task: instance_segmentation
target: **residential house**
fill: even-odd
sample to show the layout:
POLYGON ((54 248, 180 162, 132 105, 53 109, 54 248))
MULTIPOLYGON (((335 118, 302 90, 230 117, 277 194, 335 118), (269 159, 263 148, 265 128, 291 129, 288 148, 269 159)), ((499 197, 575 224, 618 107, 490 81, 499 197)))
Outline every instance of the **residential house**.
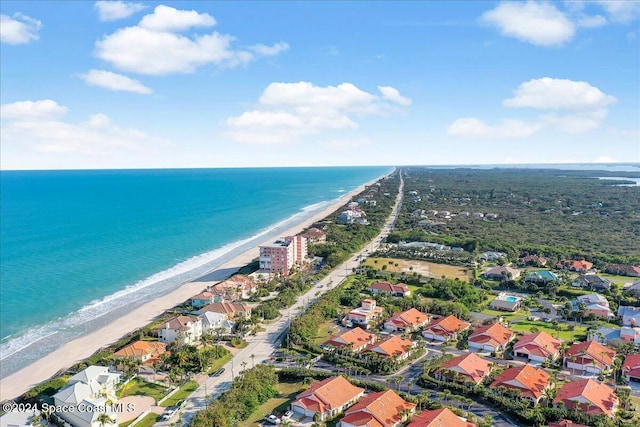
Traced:
POLYGON ((624 306, 620 305, 618 309, 617 315, 620 320, 622 326, 629 326, 633 327, 640 326, 640 307, 628 306, 624 306))
POLYGON ((197 317, 201 320, 203 334, 217 335, 218 334, 231 334, 233 331, 236 323, 228 319, 226 314, 211 311, 207 311, 197 317))
POLYGON ((522 357, 526 358, 531 362, 537 362, 541 363, 548 360, 555 361, 560 355, 560 350, 562 343, 562 341, 553 337, 544 331, 528 334, 522 336, 514 346, 513 350, 515 357, 522 357))
POLYGON ((466 421, 466 419, 459 417, 448 408, 425 411, 413 417, 412 422, 406 427, 476 427, 477 425, 466 421))
POLYGON ((489 307, 494 310, 515 312, 521 308, 522 298, 518 296, 513 295, 503 292, 501 292, 496 298, 491 301, 489 307))
POLYGON ((573 421, 569 420, 562 419, 557 422, 553 422, 548 424, 548 427, 590 427, 585 425, 581 424, 574 423, 573 421))
POLYGON ((471 326, 470 323, 463 321, 451 315, 450 316, 431 321, 425 328, 422 333, 423 337, 428 340, 432 340, 446 342, 453 339, 457 339, 458 334, 466 330, 471 326))
POLYGON ((607 319, 614 316, 610 309, 608 300, 603 296, 599 294, 590 294, 586 295, 581 295, 576 298, 576 308, 579 308, 581 304, 584 304, 584 311, 586 315, 591 314, 596 315, 594 316, 607 319))
MULTIPOLYGON (((491 251, 487 251, 479 255, 478 259, 485 262, 489 261, 490 262, 496 261, 500 259, 505 259, 507 258, 507 254, 502 252, 491 251)), ((475 213, 471 215, 473 216, 471 217, 479 219, 484 217, 484 214, 479 213, 475 213), (478 216, 478 214, 480 215, 482 216, 478 216)))
POLYGON ((367 225, 368 223, 365 212, 358 210, 352 209, 350 210, 346 210, 341 213, 337 218, 337 224, 352 224, 367 225))
POLYGON ((611 274, 627 276, 634 277, 640 277, 640 266, 635 266, 627 264, 614 264, 616 265, 611 265, 606 268, 605 272, 611 274))
POLYGON ((200 319, 187 316, 177 316, 166 321, 164 326, 158 330, 159 341, 166 344, 169 344, 178 339, 179 345, 194 344, 198 342, 202 335, 202 323, 200 319))
POLYGON ((539 257, 538 255, 526 255, 518 261, 518 264, 522 266, 530 266, 541 267, 546 266, 547 262, 548 263, 547 259, 543 257, 539 257))
POLYGON ((640 354, 637 353, 633 354, 629 354, 625 359, 621 367, 623 375, 627 378, 627 383, 634 382, 640 382, 640 354))
POLYGON ((379 281, 372 284, 367 288, 372 294, 381 293, 387 294, 398 297, 405 297, 410 295, 410 291, 407 285, 402 283, 393 284, 386 282, 379 281))
POLYGON ((312 227, 305 231, 301 235, 306 238, 309 244, 315 244, 322 243, 326 242, 326 233, 316 227, 312 227))
POLYGON ((623 326, 620 330, 620 339, 625 342, 630 343, 634 343, 637 349, 640 345, 640 327, 623 326))
POLYGON ((556 266, 557 269, 563 269, 571 271, 577 271, 575 272, 585 273, 593 268, 593 263, 583 260, 564 260, 557 263, 556 266))
POLYGON ((623 287, 623 291, 631 295, 633 295, 637 297, 640 297, 640 280, 638 280, 631 283, 625 284, 623 287))
POLYGON ((209 287, 208 289, 190 298, 191 303, 192 307, 196 309, 221 300, 220 295, 214 294, 209 287))
POLYGON ((498 266, 487 269, 483 274, 483 277, 489 280, 515 280, 521 275, 521 270, 510 267, 504 266, 498 266))
POLYGON ((370 324, 375 322, 384 314, 384 308, 376 306, 376 301, 372 299, 366 299, 361 302, 361 307, 352 310, 345 316, 344 322, 349 326, 358 325, 368 328, 370 324))
POLYGON ((370 345, 366 348, 365 352, 369 352, 374 353, 380 356, 392 358, 397 361, 400 360, 404 360, 408 358, 415 346, 415 343, 409 340, 405 340, 398 336, 390 336, 380 341, 370 345))
POLYGON ((199 309, 196 313, 200 315, 209 312, 218 313, 223 314, 226 320, 235 321, 242 318, 250 318, 252 313, 252 309, 250 305, 242 303, 238 303, 216 302, 218 303, 213 303, 199 309))
POLYGON ((470 351, 487 352, 499 353, 503 352, 508 344, 515 338, 517 334, 499 323, 494 323, 494 324, 483 326, 473 331, 468 338, 468 346, 470 351))
POLYGON ((505 387, 511 389, 519 391, 522 397, 536 404, 537 404, 544 395, 546 390, 551 384, 547 372, 542 369, 534 367, 530 365, 524 365, 506 369, 496 377, 491 386, 491 388, 505 387))
POLYGON ((387 390, 369 394, 360 398, 357 403, 345 411, 345 415, 338 424, 341 427, 398 427, 411 416, 415 410, 416 404, 405 401, 392 390, 387 390))
POLYGON ((588 342, 576 343, 570 346, 564 357, 564 363, 566 367, 573 370, 577 369, 585 373, 599 374, 610 369, 612 365, 616 352, 595 341, 586 341, 588 342))
POLYGON ((159 361, 162 354, 167 354, 166 345, 165 343, 153 341, 141 341, 139 340, 126 346, 114 353, 114 357, 119 358, 126 358, 134 360, 138 360, 143 363, 150 363, 154 361, 159 361))
POLYGON ((385 322, 384 327, 387 331, 405 331, 410 332, 423 327, 429 322, 431 316, 428 316, 414 308, 408 310, 401 313, 396 313, 389 319, 385 322))
POLYGON ((261 271, 272 273, 279 273, 285 275, 289 275, 293 267, 297 264, 303 263, 307 257, 307 239, 300 235, 286 237, 282 240, 278 240, 272 244, 260 246, 259 266, 261 271))
POLYGON ((617 410, 618 400, 612 388, 604 384, 591 379, 583 379, 566 383, 558 391, 554 403, 562 402, 567 409, 576 409, 590 415, 599 415, 603 414, 611 416, 617 410))
POLYGON ((594 291, 598 291, 609 290, 611 287, 611 281, 607 279, 601 277, 594 274, 586 274, 578 276, 574 279, 571 285, 575 287, 580 287, 590 289, 594 291))
POLYGON ((434 376, 438 379, 444 381, 449 381, 453 380, 461 382, 472 382, 478 385, 482 380, 488 376, 492 368, 493 364, 474 353, 466 353, 455 357, 441 365, 441 368, 435 371, 434 376))
POLYGON ((353 385, 342 376, 334 376, 321 381, 313 382, 308 389, 297 395, 291 406, 293 412, 308 417, 314 417, 317 413, 320 422, 335 417, 357 402, 360 397, 364 395, 364 389, 353 385))
POLYGON ((608 327, 599 327, 598 329, 592 330, 588 332, 587 337, 587 341, 596 341, 601 344, 607 346, 613 339, 620 339, 621 332, 620 329, 616 329, 608 327))
POLYGON ((63 411, 55 413, 74 427, 100 427, 98 417, 105 412, 117 425, 117 414, 107 402, 117 402, 116 391, 116 386, 120 381, 120 374, 109 372, 108 367, 92 365, 72 376, 68 381, 66 386, 53 396, 54 405, 63 411))
POLYGON ((526 283, 527 282, 539 284, 546 284, 560 281, 560 277, 556 274, 550 271, 546 270, 538 270, 530 272, 525 278, 526 283))
POLYGON ((338 348, 344 348, 352 352, 359 352, 365 349, 369 345, 374 343, 377 339, 376 335, 369 333, 358 327, 357 327, 341 334, 333 336, 323 343, 323 345, 338 348))

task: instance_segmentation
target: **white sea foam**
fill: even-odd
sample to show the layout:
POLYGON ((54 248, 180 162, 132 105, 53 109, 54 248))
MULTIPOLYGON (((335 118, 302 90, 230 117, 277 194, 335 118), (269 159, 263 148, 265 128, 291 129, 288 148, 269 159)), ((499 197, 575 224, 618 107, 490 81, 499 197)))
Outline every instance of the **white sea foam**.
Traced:
MULTIPOLYGON (((142 300, 151 300, 155 296, 169 292, 181 284, 205 275, 214 270, 234 255, 253 246, 269 236, 306 219, 335 201, 335 200, 316 203, 305 207, 291 216, 262 230, 250 237, 227 244, 221 247, 188 259, 103 298, 91 302, 69 315, 29 329, 19 335, 6 337, 0 345, 0 361, 4 361, 8 358, 35 344, 39 346, 31 351, 33 356, 41 356, 70 340, 96 328, 95 321, 112 312, 142 300), (59 336, 45 347, 41 347, 40 343, 59 334, 59 336), (94 322, 93 328, 89 327, 89 322, 94 322)), ((2 372, 4 377, 10 372, 2 372)))

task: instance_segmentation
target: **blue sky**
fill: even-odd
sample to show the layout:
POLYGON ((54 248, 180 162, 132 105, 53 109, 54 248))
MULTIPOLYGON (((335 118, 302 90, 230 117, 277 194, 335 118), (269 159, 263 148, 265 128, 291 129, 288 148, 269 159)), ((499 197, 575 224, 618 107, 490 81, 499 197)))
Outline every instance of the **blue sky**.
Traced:
POLYGON ((640 1, 417 2, 136 2, 2 1, 0 81, 1 169, 27 169, 361 165, 640 162, 640 1))

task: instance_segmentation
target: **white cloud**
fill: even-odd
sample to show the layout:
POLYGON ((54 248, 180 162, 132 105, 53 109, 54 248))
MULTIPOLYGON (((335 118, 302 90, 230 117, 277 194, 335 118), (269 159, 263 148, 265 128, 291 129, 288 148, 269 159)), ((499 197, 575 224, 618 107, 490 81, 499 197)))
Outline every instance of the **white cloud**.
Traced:
POLYGON ((111 21, 126 18, 146 8, 145 5, 138 3, 126 2, 117 0, 109 1, 98 1, 95 3, 95 7, 98 11, 100 21, 111 21))
POLYGON ((626 24, 631 22, 637 18, 640 14, 640 1, 636 0, 617 1, 613 0, 600 0, 596 2, 608 13, 610 20, 620 23, 626 24))
POLYGON ((392 87, 382 86, 378 86, 379 91, 382 93, 384 99, 385 99, 398 104, 402 106, 408 106, 412 104, 412 99, 408 98, 401 95, 398 90, 392 87))
POLYGON ((247 49, 233 49, 231 45, 235 40, 233 36, 216 32, 202 35, 184 35, 177 32, 197 27, 210 27, 215 25, 215 19, 207 14, 200 14, 194 11, 184 11, 165 6, 157 6, 152 14, 145 15, 137 26, 122 28, 96 42, 96 55, 118 69, 141 74, 158 75, 181 73, 192 73, 199 67, 209 64, 214 64, 221 67, 233 67, 247 63, 259 56, 274 55, 288 48, 287 43, 278 43, 270 47, 262 44, 255 45, 247 49))
MULTIPOLYGON (((356 119, 368 116, 384 114, 393 111, 393 105, 382 98, 362 90, 350 83, 345 83, 335 86, 320 87, 308 82, 298 82, 296 83, 271 83, 263 92, 255 109, 227 119, 226 124, 228 128, 227 136, 237 141, 249 143, 281 143, 297 141, 303 135, 316 134, 323 131, 354 129, 360 127, 356 119)), ((387 88, 395 91, 397 96, 406 100, 394 88, 387 88)))
POLYGON ((0 42, 13 45, 22 44, 26 44, 34 40, 38 40, 39 38, 38 32, 42 26, 41 21, 34 19, 20 13, 15 13, 12 17, 2 14, 0 16, 0 42))
POLYGON ((605 94, 599 89, 586 82, 545 77, 540 79, 533 79, 520 85, 514 92, 514 97, 503 101, 503 105, 507 107, 529 107, 539 109, 551 109, 588 110, 601 108, 616 101, 615 97, 605 94))
POLYGON ((481 16, 480 20, 499 29, 503 35, 515 38, 535 45, 546 46, 560 45, 572 39, 575 33, 574 24, 560 11, 551 3, 531 1, 525 2, 503 2, 494 9, 487 11, 481 16))
POLYGON ((216 21, 213 17, 206 13, 201 14, 193 10, 189 11, 177 9, 159 4, 154 10, 152 14, 145 15, 138 25, 149 30, 160 31, 167 31, 171 32, 178 31, 183 31, 195 27, 211 27, 216 25, 216 21))
POLYGON ((601 15, 583 15, 578 18, 577 23, 580 27, 590 28, 594 28, 603 26, 608 23, 607 19, 601 15))
POLYGON ((599 110, 562 115, 560 115, 553 113, 542 115, 541 118, 544 122, 568 133, 585 133, 599 128, 607 115, 607 109, 599 109, 599 110))
POLYGON ((353 150, 361 148, 371 144, 370 140, 363 138, 356 138, 354 139, 331 139, 323 142, 322 145, 324 147, 328 150, 338 152, 344 152, 353 150))
MULTIPOLYGON (((51 100, 23 101, 1 106, 3 124, 0 129, 4 152, 11 153, 23 152, 31 153, 37 157, 39 153, 79 154, 86 158, 99 159, 105 156, 123 156, 128 152, 147 153, 153 151, 157 145, 167 145, 167 141, 151 137, 137 130, 114 125, 109 117, 103 114, 92 114, 86 122, 75 124, 63 120, 62 116, 67 112, 67 108, 51 100)), ((10 154, 2 160, 9 166, 13 160, 10 154)))
POLYGON ((460 118, 451 123, 447 129, 448 134, 456 136, 472 138, 524 138, 532 135, 541 128, 541 124, 537 123, 528 123, 522 120, 510 119, 503 120, 500 124, 494 125, 489 125, 482 121, 476 118, 460 118))
POLYGON ((130 78, 126 76, 109 71, 92 69, 85 74, 81 74, 80 76, 88 85, 101 87, 115 91, 125 91, 143 94, 151 94, 153 91, 138 81, 130 78))
POLYGON ((0 117, 2 120, 21 119, 48 119, 58 117, 65 115, 67 111, 67 107, 61 106, 54 101, 49 99, 45 100, 33 101, 21 101, 8 104, 4 104, 0 106, 0 117))

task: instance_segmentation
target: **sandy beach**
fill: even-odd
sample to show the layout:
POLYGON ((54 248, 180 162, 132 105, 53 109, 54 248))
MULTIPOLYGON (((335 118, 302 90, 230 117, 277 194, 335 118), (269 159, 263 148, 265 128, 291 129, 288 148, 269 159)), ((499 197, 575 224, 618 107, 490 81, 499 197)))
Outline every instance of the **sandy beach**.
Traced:
MULTIPOLYGON (((36 362, 2 379, 0 383, 0 400, 16 398, 34 386, 50 378, 58 372, 90 356, 99 349, 115 342, 125 335, 151 322, 159 315, 202 291, 203 287, 202 279, 191 282, 185 283, 175 290, 154 300, 144 304, 102 328, 71 341, 40 359, 36 362)), ((376 179, 355 189, 341 197, 321 211, 284 231, 281 236, 297 234, 310 225, 324 218, 345 204, 354 196, 363 191, 366 185, 370 185, 379 180, 376 179)), ((259 255, 259 247, 255 246, 224 264, 212 272, 205 275, 207 281, 218 281, 229 277, 235 270, 249 263, 259 255)), ((272 238, 260 244, 271 243, 272 238)))

